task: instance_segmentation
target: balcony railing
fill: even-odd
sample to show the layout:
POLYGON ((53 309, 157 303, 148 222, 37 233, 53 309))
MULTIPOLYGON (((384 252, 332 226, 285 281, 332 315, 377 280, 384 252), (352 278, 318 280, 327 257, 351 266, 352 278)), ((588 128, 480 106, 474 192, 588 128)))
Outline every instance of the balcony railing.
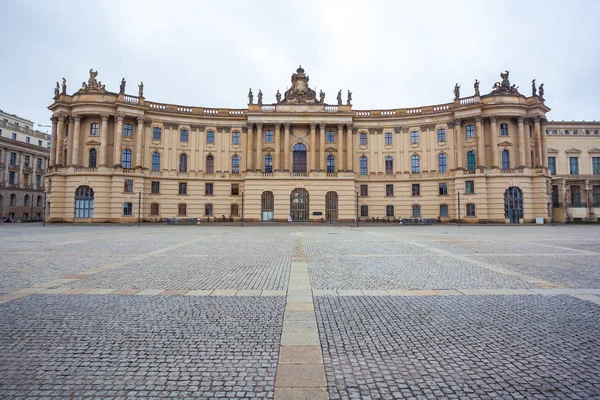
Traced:
POLYGON ((308 173, 304 172, 292 172, 290 175, 290 176, 295 177, 308 177, 309 175, 308 173))
POLYGON ((523 169, 501 169, 501 173, 523 173, 523 169))
POLYGON ((97 171, 97 168, 83 167, 77 167, 73 170, 75 170, 75 172, 93 172, 97 171))

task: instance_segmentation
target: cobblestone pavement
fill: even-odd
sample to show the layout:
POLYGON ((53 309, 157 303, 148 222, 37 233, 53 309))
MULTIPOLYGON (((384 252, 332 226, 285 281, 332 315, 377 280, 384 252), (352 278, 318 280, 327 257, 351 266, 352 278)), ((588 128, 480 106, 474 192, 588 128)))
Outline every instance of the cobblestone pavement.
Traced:
POLYGON ((600 230, 594 226, 403 226, 370 223, 359 226, 270 224, 181 226, 48 225, 13 224, 0 226, 0 399, 143 399, 228 398, 323 399, 566 398, 579 399, 600 398, 600 230))

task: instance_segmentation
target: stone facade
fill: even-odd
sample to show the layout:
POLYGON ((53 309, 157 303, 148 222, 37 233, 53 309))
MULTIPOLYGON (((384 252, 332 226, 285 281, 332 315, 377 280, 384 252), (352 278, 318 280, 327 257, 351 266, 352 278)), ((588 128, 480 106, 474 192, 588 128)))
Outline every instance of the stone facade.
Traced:
POLYGON ((292 76, 292 87, 273 104, 264 104, 262 92, 248 94, 249 104, 246 109, 222 109, 173 105, 146 101, 141 83, 138 96, 126 95, 124 80, 118 93, 109 92, 96 78, 98 73, 90 70, 90 79, 74 94, 58 93, 49 109, 53 112, 51 171, 47 176, 49 221, 133 222, 137 219, 138 197, 141 191, 141 214, 144 220, 169 217, 241 217, 243 192, 245 220, 286 220, 291 214, 294 220, 324 220, 352 221, 358 213, 360 218, 405 218, 413 216, 448 221, 458 219, 460 191, 460 216, 465 222, 529 222, 550 216, 550 178, 547 163, 546 113, 550 110, 540 95, 524 96, 508 80, 508 72, 504 73, 489 94, 481 95, 476 80, 474 96, 461 97, 458 84, 453 102, 438 105, 384 110, 353 110, 350 90, 344 103, 341 90, 334 105, 325 103, 325 93, 316 94, 308 85, 308 77, 300 67, 292 76))

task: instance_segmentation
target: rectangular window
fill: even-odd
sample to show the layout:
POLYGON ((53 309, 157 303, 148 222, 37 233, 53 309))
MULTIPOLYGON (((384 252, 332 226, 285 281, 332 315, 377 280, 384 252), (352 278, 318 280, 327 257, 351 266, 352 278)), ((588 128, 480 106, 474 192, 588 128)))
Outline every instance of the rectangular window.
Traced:
POLYGON ((123 127, 123 136, 126 137, 132 137, 133 127, 133 125, 129 124, 125 124, 123 127))
POLYGON ((440 142, 446 142, 446 129, 444 128, 442 128, 437 130, 437 141, 440 142))
POLYGON ((335 139, 335 132, 333 131, 327 131, 326 134, 326 139, 327 143, 334 143, 335 139))
POLYGON ((239 195, 239 185, 238 183, 234 183, 232 184, 231 185, 231 195, 235 196, 239 195))
POLYGON ((552 134, 554 135, 558 135, 556 134, 558 133, 556 129, 554 129, 553 131, 552 129, 552 134))
POLYGON ((360 145, 367 145, 367 133, 360 133, 360 145))
POLYGON ((180 142, 188 142, 189 140, 189 132, 187 129, 183 129, 181 130, 180 131, 180 142))
POLYGON ((26 137, 26 143, 30 143, 31 139, 30 137, 26 137))
POLYGON ((363 217, 368 217, 368 205, 361 205, 360 208, 360 216, 363 217))
POLYGON ((213 205, 209 203, 210 204, 205 204, 205 216, 213 216, 213 205))
POLYGON ((578 175, 578 157, 569 157, 569 165, 570 175, 578 175))
POLYGON ((588 135, 592 134, 591 133, 590 130, 585 130, 585 134, 588 135))
POLYGON ((230 214, 232 217, 240 215, 239 214, 239 207, 237 203, 232 203, 231 206, 230 214))
POLYGON ((205 186, 205 195, 213 195, 213 183, 206 183, 205 186))
POLYGON ((569 135, 570 134, 569 130, 565 130, 564 133, 565 135, 569 135))
POLYGON ((41 187, 41 175, 36 175, 36 185, 38 188, 41 187))
POLYGON ((42 146, 42 140, 38 140, 38 146, 42 146))
POLYGON ((439 189, 438 194, 441 195, 447 195, 448 193, 447 188, 447 184, 446 182, 443 182, 439 183, 439 189))
POLYGON ((159 194, 160 192, 160 182, 158 181, 152 181, 151 184, 151 193, 154 194, 159 194))
POLYGON ((412 184, 412 196, 420 196, 420 184, 412 184))
POLYGON ((37 158, 36 161, 36 165, 37 169, 41 169, 42 167, 42 160, 43 162, 42 158, 37 158))
POLYGON ((185 182, 179 182, 179 195, 187 195, 187 183, 185 182))
POLYGON ((412 206, 412 217, 415 218, 421 217, 420 209, 420 205, 416 205, 416 204, 412 206))
POLYGON ((600 186, 593 186, 592 191, 592 201, 593 207, 600 207, 600 186))
POLYGON ((592 157, 592 171, 593 175, 600 175, 600 157, 592 157))
POLYGON ((508 136, 508 124, 506 123, 501 123, 500 126, 500 136, 508 136))
POLYGON ((133 192, 133 186, 134 182, 133 179, 125 179, 124 184, 124 192, 128 192, 129 193, 133 192))
POLYGON ((550 171, 551 175, 556 175, 556 157, 548 157, 548 167, 550 171))
POLYGON ((206 142, 210 144, 214 144, 215 140, 215 135, 214 131, 208 131, 207 133, 206 142))
POLYGON ((30 162, 30 156, 26 155, 24 158, 24 166, 27 167, 29 166, 30 162))
POLYGON ((394 217, 394 206, 392 205, 386 205, 386 217, 394 217))
POLYGON ((475 135, 475 125, 466 125, 466 138, 473 138, 475 135))
POLYGON ((90 135, 95 136, 97 136, 99 133, 99 124, 97 123, 91 123, 90 128, 90 135))
POLYGON ((553 185, 552 188, 552 204, 554 208, 556 208, 560 206, 559 197, 559 190, 557 185, 553 185))
POLYGON ((474 217, 476 216, 475 209, 475 204, 469 203, 470 204, 466 204, 466 216, 469 217, 474 217))
POLYGON ((393 134, 391 132, 387 132, 386 134, 385 132, 385 138, 384 138, 386 146, 387 145, 392 145, 393 141, 393 134))
POLYGON ((186 204, 182 203, 178 205, 178 215, 181 216, 186 216, 187 214, 187 209, 186 204))
POLYGON ((271 130, 266 130, 265 133, 264 141, 267 143, 272 143, 273 141, 273 131, 271 130))
POLYGON ((576 207, 580 207, 581 205, 581 194, 580 187, 578 186, 572 186, 570 187, 571 195, 571 206, 576 207))
POLYGON ((578 130, 573 130, 572 134, 574 135, 578 135, 578 130))
POLYGON ((123 215, 126 216, 132 216, 133 212, 133 207, 131 202, 125 202, 123 208, 123 215))
POLYGON ((11 152, 9 161, 10 165, 16 165, 16 161, 17 155, 15 152, 11 152))
POLYGON ((365 197, 368 196, 368 185, 366 184, 361 184, 360 187, 360 195, 361 197, 365 197))
POLYGON ((448 205, 444 204, 441 204, 439 207, 439 216, 442 217, 448 217, 448 205))
POLYGON ((237 145, 241 144, 240 143, 240 132, 233 132, 232 135, 232 144, 237 145))
POLYGON ((150 215, 153 216, 158 216, 159 214, 159 204, 157 203, 152 203, 151 206, 150 215))
POLYGON ((418 144, 419 142, 419 131, 412 131, 411 134, 411 144, 418 144))
POLYGON ((12 138, 13 140, 17 140, 17 134, 16 133, 12 133, 12 138))
POLYGON ((394 185, 392 184, 386 184, 386 196, 394 196, 394 185))
POLYGON ((153 133, 152 140, 157 141, 161 141, 161 137, 162 131, 160 127, 154 127, 153 129, 153 133))
POLYGON ((16 182, 16 175, 15 171, 10 171, 9 174, 9 184, 15 184, 16 182))
POLYGON ((474 181, 472 180, 469 180, 465 181, 465 194, 473 194, 475 193, 474 188, 474 181))
POLYGON ((25 173, 23 176, 23 185, 28 185, 29 183, 29 174, 25 173))

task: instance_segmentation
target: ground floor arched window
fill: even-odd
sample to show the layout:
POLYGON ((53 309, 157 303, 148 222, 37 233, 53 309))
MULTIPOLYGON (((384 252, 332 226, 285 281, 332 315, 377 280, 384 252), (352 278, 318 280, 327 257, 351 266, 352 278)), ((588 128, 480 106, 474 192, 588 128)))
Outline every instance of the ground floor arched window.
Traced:
POLYGON ((76 189, 75 196, 75 218, 93 218, 94 202, 94 192, 92 188, 88 186, 80 186, 76 189))

